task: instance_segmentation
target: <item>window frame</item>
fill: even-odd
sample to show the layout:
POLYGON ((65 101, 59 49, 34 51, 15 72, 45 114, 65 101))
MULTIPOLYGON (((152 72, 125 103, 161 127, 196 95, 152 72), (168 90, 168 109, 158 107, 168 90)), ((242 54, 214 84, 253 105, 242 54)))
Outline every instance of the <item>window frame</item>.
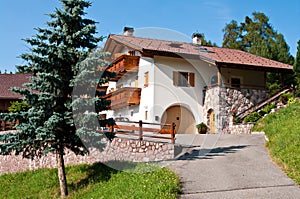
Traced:
POLYGON ((183 71, 173 71, 173 85, 177 87, 195 87, 195 73, 191 72, 183 71))

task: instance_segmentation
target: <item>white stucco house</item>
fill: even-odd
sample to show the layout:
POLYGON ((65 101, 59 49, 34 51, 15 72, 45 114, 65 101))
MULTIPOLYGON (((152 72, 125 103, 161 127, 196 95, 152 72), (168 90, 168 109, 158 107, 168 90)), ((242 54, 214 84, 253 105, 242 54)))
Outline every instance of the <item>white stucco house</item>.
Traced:
POLYGON ((111 53, 112 65, 106 69, 117 74, 112 80, 104 98, 111 100, 111 109, 114 117, 125 117, 135 121, 141 120, 152 123, 168 123, 175 122, 177 133, 190 134, 197 134, 196 124, 203 122, 209 125, 209 133, 220 133, 229 123, 229 116, 233 110, 238 114, 266 99, 268 95, 266 88, 266 72, 288 73, 292 71, 292 66, 233 49, 203 46, 199 42, 199 34, 194 34, 191 43, 144 38, 132 36, 133 29, 127 29, 124 35, 110 34, 104 46, 104 51, 111 53))

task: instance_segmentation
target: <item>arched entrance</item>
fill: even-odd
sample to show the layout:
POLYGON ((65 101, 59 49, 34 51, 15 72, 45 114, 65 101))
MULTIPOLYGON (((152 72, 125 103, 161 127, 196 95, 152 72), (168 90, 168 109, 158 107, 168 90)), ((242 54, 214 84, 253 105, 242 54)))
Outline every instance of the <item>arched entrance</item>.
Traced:
POLYGON ((209 109, 207 117, 207 122, 209 126, 209 132, 212 134, 216 133, 215 132, 215 114, 213 109, 209 109))
POLYGON ((178 134, 195 134, 196 132, 196 124, 195 119, 192 113, 186 108, 182 106, 178 105, 174 105, 174 106, 169 107, 163 114, 161 121, 161 123, 169 123, 167 124, 174 122, 176 125, 175 129, 178 134))

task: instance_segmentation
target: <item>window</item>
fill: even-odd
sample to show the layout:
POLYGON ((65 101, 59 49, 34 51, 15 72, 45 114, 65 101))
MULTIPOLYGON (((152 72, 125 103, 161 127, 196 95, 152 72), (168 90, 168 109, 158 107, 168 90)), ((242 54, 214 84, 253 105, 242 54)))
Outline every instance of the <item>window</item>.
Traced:
POLYGON ((239 78, 234 77, 236 78, 231 78, 231 86, 236 88, 240 88, 241 84, 241 79, 239 78))
POLYGON ((173 85, 180 87, 194 87, 195 85, 195 74, 193 73, 186 72, 182 72, 174 71, 173 74, 173 85))
POLYGON ((214 85, 218 83, 218 77, 216 75, 212 77, 211 80, 211 85, 214 85))
POLYGON ((145 120, 149 119, 148 118, 148 111, 145 111, 145 120))
POLYGON ((145 80, 144 78, 145 81, 144 84, 145 87, 148 87, 149 83, 149 72, 146 72, 144 75, 145 80))
POLYGON ((138 88, 138 76, 136 76, 135 83, 135 87, 138 88))

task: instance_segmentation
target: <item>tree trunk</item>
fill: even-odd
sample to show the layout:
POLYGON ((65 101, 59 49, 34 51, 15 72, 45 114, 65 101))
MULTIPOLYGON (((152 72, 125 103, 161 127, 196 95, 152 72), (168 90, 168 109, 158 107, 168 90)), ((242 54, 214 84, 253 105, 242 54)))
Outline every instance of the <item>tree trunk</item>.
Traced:
POLYGON ((57 158, 56 156, 57 161, 58 175, 60 185, 61 197, 63 198, 67 196, 68 194, 67 183, 65 169, 63 153, 63 148, 60 148, 57 153, 57 158))

